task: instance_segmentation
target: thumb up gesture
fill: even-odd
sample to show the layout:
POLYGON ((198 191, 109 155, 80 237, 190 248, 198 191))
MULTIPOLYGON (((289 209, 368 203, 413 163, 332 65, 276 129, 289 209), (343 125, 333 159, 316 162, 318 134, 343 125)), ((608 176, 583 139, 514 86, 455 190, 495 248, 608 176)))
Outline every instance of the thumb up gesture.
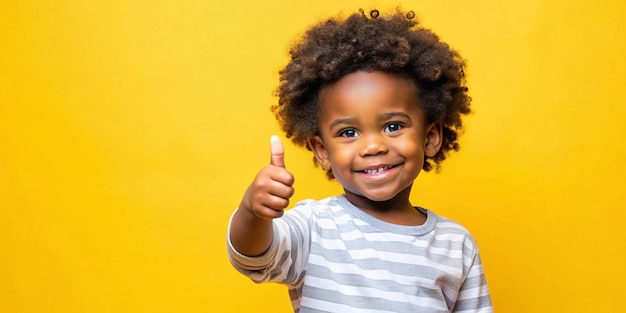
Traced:
POLYGON ((294 193, 294 176, 286 169, 284 161, 284 148, 279 136, 272 136, 270 139, 270 164, 264 167, 259 171, 254 180, 247 190, 240 206, 240 209, 250 210, 256 217, 267 220, 277 218, 283 215, 283 211, 289 204, 289 199, 294 193))

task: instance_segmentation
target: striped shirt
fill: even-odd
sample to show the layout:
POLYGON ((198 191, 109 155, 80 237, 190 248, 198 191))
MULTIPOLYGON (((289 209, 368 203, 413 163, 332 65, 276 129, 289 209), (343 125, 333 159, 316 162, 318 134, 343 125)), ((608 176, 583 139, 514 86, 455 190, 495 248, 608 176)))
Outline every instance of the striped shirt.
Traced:
POLYGON ((300 202, 292 209, 285 211, 284 217, 274 220, 274 235, 272 244, 266 253, 257 257, 248 257, 237 252, 228 240, 228 254, 231 262, 236 269, 256 282, 274 282, 287 285, 294 310, 299 313, 320 312, 351 312, 370 313, 405 312, 493 312, 482 264, 475 241, 466 229, 457 223, 422 208, 415 208, 426 215, 426 222, 419 226, 402 226, 381 221, 363 212, 352 204, 343 195, 318 201, 308 200, 300 202))

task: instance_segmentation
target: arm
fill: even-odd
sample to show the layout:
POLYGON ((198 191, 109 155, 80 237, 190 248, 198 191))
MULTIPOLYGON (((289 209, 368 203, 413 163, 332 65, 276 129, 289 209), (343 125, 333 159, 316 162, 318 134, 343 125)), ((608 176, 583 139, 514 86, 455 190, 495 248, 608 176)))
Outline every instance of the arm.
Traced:
POLYGON ((233 216, 231 223, 230 239, 234 248, 242 254, 249 256, 258 256, 263 254, 270 246, 273 236, 273 229, 272 220, 283 215, 283 211, 289 204, 289 199, 294 193, 293 185, 294 181, 293 175, 286 170, 284 162, 284 148, 278 136, 272 136, 270 141, 271 161, 269 165, 260 170, 252 183, 246 191, 238 209, 233 216))
POLYGON ((452 312, 475 313, 492 313, 493 309, 481 259, 478 251, 476 251, 469 271, 459 291, 457 301, 455 306, 452 312))

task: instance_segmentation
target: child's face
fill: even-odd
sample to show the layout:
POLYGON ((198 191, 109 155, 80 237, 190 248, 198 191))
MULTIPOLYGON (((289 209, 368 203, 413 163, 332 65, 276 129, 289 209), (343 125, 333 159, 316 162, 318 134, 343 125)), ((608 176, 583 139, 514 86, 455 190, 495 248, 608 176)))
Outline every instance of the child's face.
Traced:
POLYGON ((418 105, 416 85, 406 78, 381 72, 366 72, 360 71, 345 76, 334 84, 324 88, 320 95, 320 110, 319 123, 320 135, 310 139, 310 145, 323 169, 331 169, 334 176, 344 188, 348 197, 364 197, 373 201, 385 201, 391 199, 411 186, 422 168, 425 155, 431 157, 435 155, 441 146, 440 128, 434 124, 426 125, 424 112, 418 105))

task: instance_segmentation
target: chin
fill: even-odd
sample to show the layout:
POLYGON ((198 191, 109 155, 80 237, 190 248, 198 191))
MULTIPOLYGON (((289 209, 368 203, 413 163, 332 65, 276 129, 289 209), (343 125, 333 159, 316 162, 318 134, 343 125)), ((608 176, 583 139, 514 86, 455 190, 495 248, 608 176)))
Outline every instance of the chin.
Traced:
POLYGON ((391 200, 396 197, 399 193, 399 192, 395 193, 391 193, 393 194, 387 193, 354 193, 356 194, 363 198, 365 198, 369 200, 369 201, 378 202, 383 202, 391 200))
POLYGON ((394 196, 382 196, 374 197, 376 196, 367 197, 365 197, 371 201, 376 202, 383 202, 388 201, 393 199, 396 195, 392 195, 394 196))

